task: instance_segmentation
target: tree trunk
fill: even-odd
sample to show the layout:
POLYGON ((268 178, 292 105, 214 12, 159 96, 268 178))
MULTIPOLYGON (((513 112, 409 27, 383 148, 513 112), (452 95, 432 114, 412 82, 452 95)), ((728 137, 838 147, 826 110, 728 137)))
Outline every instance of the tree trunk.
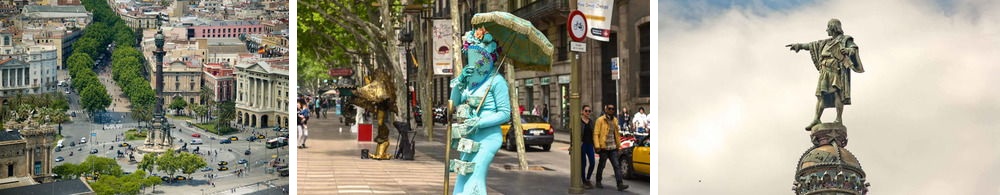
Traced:
MULTIPOLYGON (((514 131, 515 140, 507 140, 510 141, 516 141, 517 147, 517 154, 519 162, 519 166, 521 170, 528 170, 528 167, 525 154, 524 138, 520 115, 521 114, 518 109, 519 105, 517 93, 517 87, 509 87, 513 90, 509 90, 509 97, 511 97, 511 101, 512 125, 509 131, 514 131)), ((506 74, 505 76, 507 80, 508 86, 514 86, 514 71, 513 65, 507 64, 503 67, 506 67, 506 74)))

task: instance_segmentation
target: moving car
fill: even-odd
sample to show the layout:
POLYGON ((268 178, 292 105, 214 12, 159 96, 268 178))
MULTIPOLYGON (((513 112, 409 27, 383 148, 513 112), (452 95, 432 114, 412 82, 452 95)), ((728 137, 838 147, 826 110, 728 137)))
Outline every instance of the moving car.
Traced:
POLYGON ((236 162, 239 164, 245 164, 249 162, 245 159, 240 159, 240 160, 236 162))
POLYGON ((183 176, 176 176, 175 179, 176 180, 178 181, 183 180, 187 180, 187 178, 183 176))
POLYGON ((203 168, 200 170, 203 172, 208 172, 214 170, 210 167, 207 166, 203 168))
POLYGON ((191 136, 195 138, 199 138, 202 136, 200 134, 196 133, 195 133, 191 135, 191 136))
POLYGON ((64 158, 62 156, 58 156, 60 157, 55 158, 55 162, 60 162, 64 161, 64 158))
MULTIPOLYGON (((551 125, 545 121, 542 117, 534 115, 521 115, 521 125, 524 138, 524 143, 525 147, 532 146, 541 146, 544 151, 549 151, 554 140, 554 131, 551 125)), ((503 143, 504 148, 511 151, 516 150, 516 141, 514 141, 515 133, 510 130, 512 121, 501 126, 502 132, 504 136, 503 143)))
POLYGON ((249 150, 246 150, 244 154, 246 155, 250 155, 251 154, 251 150, 247 149, 249 150))
POLYGON ((57 148, 63 148, 64 146, 63 144, 64 140, 59 140, 57 144, 57 148))
POLYGON ((252 142, 258 139, 257 138, 256 136, 248 136, 246 140, 250 142, 252 142))
POLYGON ((640 139, 633 147, 624 149, 619 159, 621 172, 624 173, 623 178, 630 179, 636 178, 641 175, 649 176, 650 170, 650 136, 647 136, 640 139))
POLYGON ((83 143, 86 143, 86 137, 82 137, 80 141, 81 145, 83 143))
POLYGON ((127 143, 122 142, 124 143, 119 144, 119 147, 128 147, 131 145, 127 143))
POLYGON ((190 144, 193 145, 200 145, 204 143, 202 139, 196 138, 194 139, 192 139, 190 144))
POLYGON ((225 171, 229 170, 229 168, 225 166, 221 166, 216 170, 221 171, 225 171))
POLYGON ((234 141, 238 141, 238 137, 236 136, 231 136, 230 135, 229 140, 234 141))
POLYGON ((230 144, 232 141, 229 139, 222 139, 224 140, 220 140, 220 144, 230 144))
POLYGON ((226 161, 221 161, 217 164, 220 166, 223 166, 228 165, 228 162, 226 161))
POLYGON ((56 147, 55 150, 55 152, 61 152, 61 147, 56 147))
POLYGON ((94 154, 98 153, 98 150, 96 149, 92 149, 90 152, 90 154, 94 154))

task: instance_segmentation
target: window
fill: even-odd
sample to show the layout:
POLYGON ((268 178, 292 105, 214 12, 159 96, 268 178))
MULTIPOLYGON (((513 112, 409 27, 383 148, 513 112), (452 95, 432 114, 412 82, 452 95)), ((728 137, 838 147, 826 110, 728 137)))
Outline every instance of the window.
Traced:
POLYGON ((650 75, 650 25, 648 22, 638 26, 639 36, 640 65, 639 76, 639 87, 640 85, 639 94, 640 97, 650 97, 650 86, 651 84, 650 75))
POLYGON ((11 44, 11 40, 10 36, 4 36, 4 45, 6 46, 10 46, 11 44))
POLYGON ((563 33, 567 31, 567 30, 565 25, 557 25, 558 27, 559 40, 557 46, 556 45, 557 51, 557 61, 563 61, 568 60, 568 52, 567 48, 569 43, 568 40, 568 33, 563 33))

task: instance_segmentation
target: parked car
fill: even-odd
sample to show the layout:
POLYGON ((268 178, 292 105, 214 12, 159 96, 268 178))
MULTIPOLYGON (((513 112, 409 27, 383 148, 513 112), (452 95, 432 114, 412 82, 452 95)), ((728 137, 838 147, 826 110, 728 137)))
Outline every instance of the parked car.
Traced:
POLYGON ((220 144, 229 144, 233 142, 229 139, 222 139, 224 140, 220 140, 220 144))
POLYGON ((64 158, 62 156, 58 156, 60 157, 55 158, 55 162, 60 162, 64 161, 64 158))
POLYGON ((196 138, 200 138, 201 136, 199 133, 195 133, 191 135, 192 137, 196 138))
POLYGON ((289 168, 286 166, 277 169, 279 177, 280 176, 285 177, 289 176, 289 168))
POLYGON ((635 178, 640 175, 648 176, 650 173, 650 136, 642 137, 633 147, 624 149, 619 159, 621 172, 624 173, 622 178, 630 179, 635 178))
POLYGON ((187 180, 187 178, 183 176, 179 176, 179 175, 175 177, 175 180, 179 181, 182 180, 187 180))
MULTIPOLYGON (((554 131, 551 125, 545 121, 542 117, 534 115, 521 115, 521 125, 524 138, 524 143, 525 147, 532 146, 541 146, 544 151, 549 151, 554 140, 554 131)), ((516 150, 516 141, 514 141, 515 134, 513 131, 509 131, 511 127, 511 122, 508 123, 501 126, 502 132, 504 136, 503 143, 504 148, 511 151, 516 150)))

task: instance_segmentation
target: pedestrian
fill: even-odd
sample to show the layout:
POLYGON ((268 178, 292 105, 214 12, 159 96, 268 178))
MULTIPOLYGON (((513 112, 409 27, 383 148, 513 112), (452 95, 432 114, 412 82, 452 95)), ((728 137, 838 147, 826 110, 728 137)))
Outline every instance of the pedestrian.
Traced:
POLYGON ((313 100, 312 104, 315 111, 314 111, 317 118, 320 118, 321 115, 320 114, 322 107, 321 109, 320 103, 320 99, 318 96, 317 98, 313 100))
POLYGON ((518 110, 518 114, 524 114, 525 109, 524 105, 519 105, 518 110))
POLYGON ((603 173, 607 160, 611 161, 612 166, 617 184, 617 188, 619 191, 623 191, 629 187, 623 183, 620 167, 618 159, 621 135, 620 134, 616 117, 616 110, 614 104, 607 104, 604 109, 605 114, 598 118, 595 122, 593 139, 594 141, 595 149, 600 157, 597 169, 596 182, 596 187, 604 189, 601 182, 603 173))
POLYGON ((581 151, 585 158, 581 158, 581 173, 585 174, 582 176, 584 188, 589 189, 594 188, 590 181, 591 175, 593 175, 595 164, 595 158, 593 130, 593 123, 590 117, 592 110, 589 105, 584 105, 582 110, 581 123, 583 138, 581 147, 581 151))
POLYGON ((305 142, 308 136, 307 124, 308 118, 308 108, 305 107, 305 102, 301 101, 299 101, 298 107, 300 110, 297 117, 298 124, 299 141, 300 145, 298 148, 303 149, 301 148, 306 148, 305 142))
POLYGON ((549 109, 547 104, 544 104, 542 110, 542 116, 544 120, 544 121, 549 122, 549 109))
POLYGON ((626 107, 622 107, 621 112, 618 119, 619 119, 619 127, 627 131, 633 129, 630 123, 633 116, 629 114, 628 110, 626 107))
POLYGON ((634 115, 632 121, 633 127, 637 129, 637 132, 642 133, 647 133, 648 129, 648 124, 649 122, 648 117, 645 113, 645 111, 643 107, 639 107, 639 111, 634 115))

